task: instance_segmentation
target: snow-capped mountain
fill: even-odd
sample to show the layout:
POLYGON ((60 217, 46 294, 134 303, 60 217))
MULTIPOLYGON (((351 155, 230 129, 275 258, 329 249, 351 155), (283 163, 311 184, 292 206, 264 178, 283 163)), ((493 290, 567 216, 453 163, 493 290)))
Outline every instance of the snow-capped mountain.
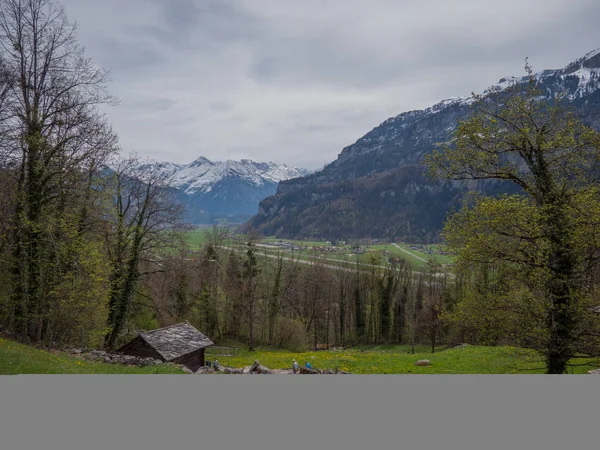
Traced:
POLYGON ((171 175, 170 186, 181 189, 188 195, 194 195, 199 192, 208 193, 212 191, 214 186, 225 178, 234 177, 244 181, 253 186, 262 187, 278 183, 283 180, 305 176, 311 172, 309 170, 281 165, 270 162, 257 162, 246 159, 239 161, 230 160, 213 162, 204 157, 200 157, 188 165, 179 165, 171 163, 159 163, 158 166, 171 175))
POLYGON ((204 223, 211 222, 215 217, 232 216, 248 216, 254 214, 258 211, 258 205, 261 200, 275 193, 279 182, 288 179, 306 176, 312 172, 305 169, 276 164, 272 162, 257 162, 246 159, 239 161, 228 160, 224 161, 211 161, 203 156, 188 164, 178 164, 167 162, 163 162, 144 164, 140 166, 142 170, 151 166, 163 172, 169 176, 169 186, 178 190, 183 194, 178 196, 185 203, 188 219, 195 223, 204 223))
MULTIPOLYGON (((454 183, 436 185, 423 176, 423 168, 420 164, 424 155, 430 152, 441 142, 448 142, 459 121, 472 112, 473 99, 469 97, 453 97, 423 110, 407 111, 386 120, 352 144, 343 149, 336 160, 309 176, 279 183, 277 194, 262 201, 258 213, 249 223, 265 234, 292 238, 325 237, 329 239, 371 237, 404 238, 412 241, 436 239, 448 212, 453 207, 460 208, 466 185, 454 183)), ((600 131, 600 49, 596 49, 560 69, 543 71, 533 74, 548 99, 562 93, 564 100, 587 125, 600 131)), ((513 83, 524 83, 529 77, 505 77, 482 93, 485 97, 493 91, 504 89, 513 83)), ((500 193, 507 186, 494 186, 500 193)))

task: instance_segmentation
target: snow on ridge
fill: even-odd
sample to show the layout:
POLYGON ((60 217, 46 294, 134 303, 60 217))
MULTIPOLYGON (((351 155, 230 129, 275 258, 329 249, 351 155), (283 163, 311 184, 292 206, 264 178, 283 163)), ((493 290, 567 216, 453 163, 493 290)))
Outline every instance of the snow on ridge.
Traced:
MULTIPOLYGON (((589 53, 569 64, 562 69, 555 70, 547 69, 541 71, 533 74, 534 78, 539 80, 558 75, 564 82, 567 77, 576 77, 580 80, 578 86, 574 94, 568 95, 571 99, 585 95, 600 88, 600 68, 593 68, 585 67, 585 63, 600 54, 600 48, 587 52, 589 53)), ((382 122, 379 126, 382 126, 406 120, 422 114, 436 114, 454 105, 469 105, 475 102, 474 98, 470 96, 468 97, 451 97, 443 100, 427 108, 420 110, 412 110, 401 113, 382 122)), ((515 83, 521 83, 527 80, 528 76, 508 76, 502 78, 496 83, 483 91, 483 96, 493 91, 503 90, 515 83)))
POLYGON ((275 183, 292 178, 300 177, 309 174, 309 170, 281 165, 270 162, 257 162, 247 159, 243 159, 239 161, 230 160, 222 161, 211 161, 204 157, 200 157, 188 164, 182 165, 165 162, 161 162, 153 164, 146 164, 140 167, 143 171, 144 167, 154 166, 169 171, 171 178, 171 186, 183 190, 188 196, 200 192, 209 193, 215 184, 227 177, 239 178, 255 186, 263 186, 268 183, 275 183))

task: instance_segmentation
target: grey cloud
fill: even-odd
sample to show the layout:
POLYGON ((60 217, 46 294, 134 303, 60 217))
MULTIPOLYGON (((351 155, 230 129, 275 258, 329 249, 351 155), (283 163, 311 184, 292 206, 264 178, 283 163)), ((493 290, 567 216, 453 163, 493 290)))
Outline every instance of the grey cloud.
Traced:
POLYGON ((65 0, 67 14, 81 24, 79 35, 91 57, 112 71, 111 89, 123 100, 121 106, 106 111, 125 149, 176 162, 188 162, 202 155, 210 159, 241 158, 268 160, 315 168, 333 160, 342 149, 389 117, 408 110, 424 108, 441 99, 481 91, 505 76, 523 74, 523 60, 528 55, 535 70, 560 67, 600 45, 600 3, 596 0, 465 0, 456 3, 443 0, 400 1, 396 0, 304 0, 300 2, 264 0, 65 0))
POLYGON ((158 98, 154 99, 145 99, 137 101, 133 101, 130 108, 142 110, 146 110, 151 109, 159 111, 165 111, 169 109, 177 103, 171 99, 165 98, 158 98))
POLYGON ((209 104, 209 106, 213 111, 218 112, 223 112, 228 111, 232 109, 232 104, 224 101, 216 101, 218 102, 213 102, 209 104))
POLYGON ((101 57, 106 60, 110 60, 112 68, 119 71, 134 70, 142 70, 166 62, 165 55, 157 49, 142 43, 126 42, 121 41, 108 37, 97 46, 101 57))

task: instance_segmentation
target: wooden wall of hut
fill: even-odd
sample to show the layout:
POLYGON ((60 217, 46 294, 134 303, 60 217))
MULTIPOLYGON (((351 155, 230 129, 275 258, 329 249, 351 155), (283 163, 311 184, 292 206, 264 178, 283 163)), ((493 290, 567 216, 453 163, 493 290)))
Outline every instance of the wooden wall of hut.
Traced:
POLYGON ((184 365, 191 370, 195 372, 201 367, 205 365, 205 348, 202 348, 190 353, 181 356, 171 361, 174 363, 184 365))

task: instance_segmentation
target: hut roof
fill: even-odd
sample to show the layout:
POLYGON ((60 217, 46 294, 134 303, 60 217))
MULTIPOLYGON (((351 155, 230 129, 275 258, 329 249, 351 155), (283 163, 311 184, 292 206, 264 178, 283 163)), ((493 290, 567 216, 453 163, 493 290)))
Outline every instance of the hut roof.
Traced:
POLYGON ((199 349, 215 345, 211 340, 187 322, 177 324, 144 333, 140 333, 140 337, 151 346, 167 361, 171 360, 199 349))

